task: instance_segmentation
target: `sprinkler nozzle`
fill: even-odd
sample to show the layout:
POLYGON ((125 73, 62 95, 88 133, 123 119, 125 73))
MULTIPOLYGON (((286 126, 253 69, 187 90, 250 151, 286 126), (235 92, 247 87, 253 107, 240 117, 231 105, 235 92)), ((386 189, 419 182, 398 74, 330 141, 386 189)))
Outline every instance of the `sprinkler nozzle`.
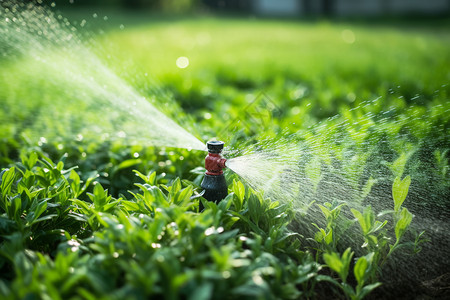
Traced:
POLYGON ((220 141, 209 141, 211 142, 207 142, 208 154, 205 159, 205 167, 207 171, 206 172, 207 175, 222 175, 223 173, 222 168, 223 170, 226 166, 226 161, 228 161, 219 154, 222 152, 224 146, 224 142, 220 141))
POLYGON ((205 167, 206 169, 205 176, 200 186, 204 189, 203 197, 209 201, 217 202, 223 199, 227 196, 228 192, 227 184, 225 178, 223 174, 223 170, 226 166, 226 161, 228 161, 219 154, 222 152, 224 146, 224 142, 220 141, 211 141, 207 143, 208 154, 205 159, 205 167))

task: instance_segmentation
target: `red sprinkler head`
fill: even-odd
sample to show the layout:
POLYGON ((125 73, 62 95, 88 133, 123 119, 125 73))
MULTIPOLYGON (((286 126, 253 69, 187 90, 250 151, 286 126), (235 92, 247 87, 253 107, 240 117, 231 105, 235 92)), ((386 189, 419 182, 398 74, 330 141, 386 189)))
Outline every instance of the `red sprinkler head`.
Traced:
MULTIPOLYGON (((211 141, 207 142, 208 154, 205 159, 205 164, 206 172, 201 185, 202 190, 203 188, 202 197, 209 201, 218 202, 225 198, 228 194, 228 187, 222 169, 226 167, 226 159, 219 154, 222 152, 224 146, 224 142, 220 141, 211 141)), ((200 202, 200 208, 203 206, 200 202)))
POLYGON ((223 170, 226 166, 225 164, 227 160, 220 155, 222 151, 224 146, 224 142, 220 141, 209 141, 211 142, 207 142, 208 154, 205 159, 205 162, 206 174, 215 176, 222 175, 223 173, 222 168, 223 170))

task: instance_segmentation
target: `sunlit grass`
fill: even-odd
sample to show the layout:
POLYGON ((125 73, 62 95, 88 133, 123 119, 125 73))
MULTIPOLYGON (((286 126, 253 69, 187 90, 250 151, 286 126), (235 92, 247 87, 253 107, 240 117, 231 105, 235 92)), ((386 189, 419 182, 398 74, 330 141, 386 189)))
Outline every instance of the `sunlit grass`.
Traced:
MULTIPOLYGON (((429 84, 445 84, 449 79, 448 68, 444 67, 449 60, 450 34, 435 34, 431 31, 411 31, 400 29, 379 27, 371 28, 370 24, 336 24, 327 22, 309 23, 304 22, 230 19, 199 19, 165 23, 156 25, 133 27, 126 30, 109 32, 103 39, 111 48, 113 57, 126 62, 126 67, 158 77, 171 76, 180 76, 187 79, 222 70, 236 76, 264 82, 272 80, 281 74, 294 76, 301 80, 312 82, 331 77, 355 88, 367 87, 367 81, 374 80, 390 85, 421 81, 425 90, 429 84), (179 70, 175 63, 179 56, 189 57, 190 65, 186 70, 179 70)), ((374 89, 376 85, 372 84, 368 87, 374 89)))

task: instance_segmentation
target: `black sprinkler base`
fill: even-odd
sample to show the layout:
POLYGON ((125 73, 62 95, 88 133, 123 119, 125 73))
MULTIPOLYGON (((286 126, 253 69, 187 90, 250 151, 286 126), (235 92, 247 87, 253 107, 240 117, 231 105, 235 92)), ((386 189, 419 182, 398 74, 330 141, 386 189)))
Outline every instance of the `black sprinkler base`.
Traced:
POLYGON ((203 196, 206 200, 216 202, 216 203, 225 198, 228 194, 228 189, 226 181, 224 175, 210 175, 206 174, 201 184, 201 187, 204 191, 203 196))

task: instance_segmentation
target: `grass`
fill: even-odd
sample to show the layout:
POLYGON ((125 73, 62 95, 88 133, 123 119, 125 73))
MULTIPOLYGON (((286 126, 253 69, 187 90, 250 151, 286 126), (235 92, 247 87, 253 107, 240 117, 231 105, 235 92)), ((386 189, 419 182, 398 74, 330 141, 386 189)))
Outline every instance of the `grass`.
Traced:
POLYGON ((288 127, 294 132, 342 112, 343 109, 356 107, 363 102, 383 97, 379 109, 387 110, 403 96, 407 106, 414 101, 425 106, 440 102, 447 97, 449 74, 445 67, 450 59, 447 49, 450 42, 449 36, 426 28, 412 32, 406 29, 387 28, 368 24, 301 23, 290 21, 268 21, 233 19, 190 19, 180 22, 154 24, 149 27, 142 26, 125 31, 114 31, 107 35, 108 46, 119 61, 127 61, 117 71, 122 74, 131 74, 129 80, 136 86, 144 89, 148 82, 143 74, 153 76, 161 86, 169 90, 181 106, 203 124, 220 132, 223 126, 239 115, 240 110, 256 97, 262 90, 273 100, 283 114, 279 124, 282 129, 288 127), (189 57, 190 65, 185 69, 176 68, 175 62, 179 56, 189 57), (342 39, 346 30, 353 33, 355 43, 349 44, 342 39), (202 116, 212 111, 223 112, 205 120, 202 116))
MULTIPOLYGON (((35 74, 28 58, 0 61, 1 140, 0 227, 0 295, 13 299, 31 297, 59 299, 142 298, 146 297, 207 299, 230 298, 287 299, 321 297, 362 298, 375 291, 375 296, 393 297, 396 287, 390 289, 383 271, 389 261, 400 259, 412 267, 413 259, 405 253, 419 251, 423 244, 423 236, 410 230, 414 220, 410 211, 418 212, 426 206, 436 216, 448 210, 448 151, 450 35, 440 23, 382 23, 245 19, 241 18, 157 18, 111 13, 107 22, 92 18, 92 13, 75 12, 72 19, 87 19, 93 30, 103 28, 106 32, 94 37, 93 49, 108 66, 149 99, 156 98, 155 105, 204 140, 217 136, 238 149, 267 137, 275 138, 297 132, 303 140, 312 136, 322 150, 317 167, 327 168, 332 160, 346 170, 356 167, 344 157, 348 150, 366 159, 367 145, 374 143, 376 162, 362 162, 365 170, 378 170, 386 176, 371 188, 387 189, 394 196, 389 202, 390 211, 380 215, 376 203, 365 203, 359 211, 332 199, 316 199, 320 217, 315 221, 301 215, 303 228, 291 231, 298 219, 289 203, 272 202, 237 179, 229 181, 230 195, 218 204, 204 202, 205 211, 198 212, 199 200, 190 200, 201 179, 203 152, 127 145, 120 141, 76 140, 60 137, 43 141, 27 140, 21 133, 22 124, 32 124, 40 104, 70 96, 48 83, 59 75, 50 73, 35 74), (355 240, 367 246, 349 248, 342 237, 352 233, 355 240), (182 56, 189 58, 189 66, 183 70, 176 66, 176 59, 182 56), (412 188, 427 191, 427 199, 420 201, 411 192, 412 188), (339 127, 340 122, 349 123, 347 127, 339 127), (380 282, 389 287, 379 288, 380 282), (391 115, 383 120, 386 111, 391 115)), ((47 123, 64 132, 67 119, 47 123)), ((442 254, 445 250, 431 243, 430 251, 442 254)), ((362 175, 356 179, 363 186, 369 180, 362 175)))

